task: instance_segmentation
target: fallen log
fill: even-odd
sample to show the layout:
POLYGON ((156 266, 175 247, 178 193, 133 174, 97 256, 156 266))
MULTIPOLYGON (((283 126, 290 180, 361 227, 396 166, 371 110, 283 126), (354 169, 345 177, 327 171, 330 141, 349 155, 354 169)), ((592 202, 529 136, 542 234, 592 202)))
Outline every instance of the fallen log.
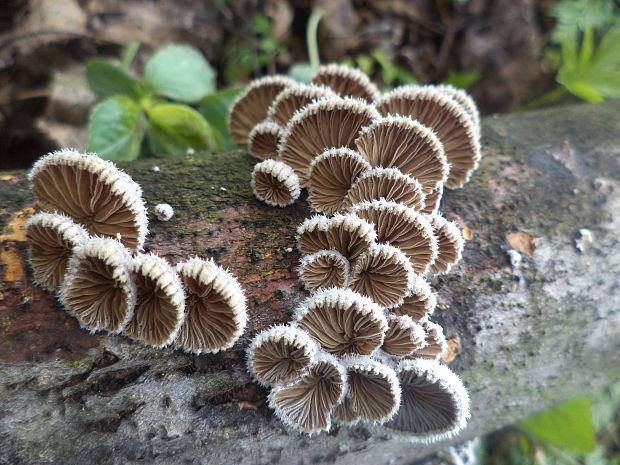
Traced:
POLYGON ((248 296, 250 319, 246 333, 232 349, 221 354, 196 356, 169 349, 157 350, 118 336, 88 333, 58 307, 53 296, 33 286, 27 263, 23 224, 36 208, 23 171, 0 173, 0 276, 0 463, 83 463, 85 456, 92 463, 326 463, 345 464, 410 463, 452 443, 493 431, 570 397, 585 394, 620 377, 620 241, 620 101, 487 118, 483 128, 483 162, 467 186, 445 194, 442 209, 446 216, 459 222, 467 240, 463 261, 449 274, 432 280, 441 304, 436 316, 451 342, 450 367, 464 379, 472 398, 472 418, 466 431, 451 441, 431 445, 411 444, 376 426, 336 427, 329 433, 310 437, 288 431, 266 406, 266 391, 253 383, 245 370, 244 350, 254 334, 276 322, 287 322, 297 303, 307 295, 297 280, 294 229, 310 213, 305 201, 284 209, 269 208, 253 198, 248 179, 255 160, 241 152, 195 154, 187 157, 145 159, 121 165, 142 187, 152 216, 146 249, 167 257, 173 263, 189 255, 212 256, 238 276, 248 296), (177 212, 170 222, 158 222, 152 214, 153 205, 167 201, 177 212))

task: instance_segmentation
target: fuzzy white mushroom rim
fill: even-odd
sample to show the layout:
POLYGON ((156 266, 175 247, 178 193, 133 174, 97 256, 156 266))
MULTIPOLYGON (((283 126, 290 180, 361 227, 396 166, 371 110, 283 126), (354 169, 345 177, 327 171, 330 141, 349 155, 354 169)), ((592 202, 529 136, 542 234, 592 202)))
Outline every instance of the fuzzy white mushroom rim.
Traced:
POLYGON ((305 256, 301 259, 298 272, 300 279, 306 288, 312 292, 321 289, 337 287, 338 288, 345 287, 348 281, 350 272, 350 265, 346 257, 334 250, 321 250, 321 251, 305 256))
POLYGON ((358 69, 339 64, 328 64, 320 67, 311 79, 312 83, 318 85, 324 85, 330 88, 338 94, 342 96, 354 97, 363 99, 369 103, 372 103, 380 97, 380 93, 377 87, 371 81, 367 75, 358 69))
POLYGON ((299 198, 300 192, 300 184, 298 176, 295 173, 286 163, 279 161, 269 159, 255 165, 252 175, 251 185, 256 198, 264 202, 268 205, 276 207, 284 207, 292 204, 299 198))

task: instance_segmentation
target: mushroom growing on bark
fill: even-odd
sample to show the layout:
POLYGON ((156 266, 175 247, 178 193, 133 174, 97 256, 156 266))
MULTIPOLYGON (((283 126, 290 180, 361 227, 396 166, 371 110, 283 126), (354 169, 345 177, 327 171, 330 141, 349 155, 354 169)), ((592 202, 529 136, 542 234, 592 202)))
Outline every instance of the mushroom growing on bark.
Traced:
POLYGON ((438 214, 432 214, 426 216, 433 228, 433 231, 438 241, 438 257, 432 265, 430 269, 431 273, 438 274, 449 272, 452 266, 460 261, 464 245, 464 241, 461 232, 456 224, 447 220, 442 216, 438 214))
POLYGON ((324 85, 330 88, 342 97, 354 97, 366 100, 368 103, 372 103, 380 97, 380 93, 376 86, 371 82, 367 75, 358 69, 349 67, 345 65, 333 64, 328 64, 320 67, 311 79, 312 83, 318 85, 324 85))
POLYGON ((439 325, 427 319, 419 322, 425 333, 425 338, 426 344, 412 353, 410 358, 421 358, 426 359, 439 360, 447 347, 446 339, 443 332, 443 328, 439 325))
POLYGON ((419 324, 415 323, 409 316, 387 315, 388 327, 382 349, 383 351, 391 355, 398 356, 407 356, 427 345, 426 338, 426 334, 423 327, 419 324))
POLYGON ((350 266, 348 260, 340 253, 333 250, 321 250, 321 251, 305 256, 301 259, 299 270, 299 275, 300 279, 307 289, 311 291, 335 287, 341 288, 346 286, 350 271, 350 266))
POLYGON ((426 316, 432 315, 435 309, 437 302, 436 294, 432 290, 429 283, 423 278, 419 276, 414 276, 411 286, 403 300, 402 304, 389 307, 386 309, 397 315, 405 315, 410 317, 417 322, 421 320, 426 316))
POLYGON ((248 149, 248 153, 254 157, 262 160, 269 159, 275 159, 277 155, 277 148, 285 132, 284 128, 275 122, 269 120, 265 120, 253 127, 249 135, 248 149))
POLYGON ((286 88, 280 92, 272 103, 268 111, 267 118, 285 127, 296 112, 313 101, 322 98, 336 96, 336 93, 324 86, 297 84, 286 88))
POLYGON ((266 160, 255 165, 252 175, 251 185, 255 196, 260 200, 271 206, 285 207, 292 204, 299 198, 300 192, 299 178, 295 173, 287 164, 280 161, 272 160, 266 160))

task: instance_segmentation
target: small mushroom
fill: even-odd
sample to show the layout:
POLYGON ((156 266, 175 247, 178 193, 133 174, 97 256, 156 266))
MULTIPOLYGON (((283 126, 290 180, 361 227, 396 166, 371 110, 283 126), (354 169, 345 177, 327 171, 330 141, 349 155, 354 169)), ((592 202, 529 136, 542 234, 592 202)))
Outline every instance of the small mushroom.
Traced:
POLYGON ((427 319, 419 322, 425 333, 425 337, 426 345, 423 347, 413 352, 408 358, 418 358, 435 360, 439 360, 447 348, 447 342, 443 332, 443 328, 439 325, 427 319))
POLYGON ((432 227, 426 218, 414 210, 402 204, 383 200, 364 201, 352 206, 349 211, 353 214, 373 224, 377 235, 376 241, 381 243, 385 242, 400 249, 409 258, 416 273, 422 273, 428 270, 437 257, 438 251, 437 240, 434 235, 432 227))
POLYGON ((170 204, 164 203, 155 205, 154 210, 155 214, 158 220, 163 221, 169 221, 174 215, 174 210, 170 204))
POLYGON ((277 149, 285 131, 283 127, 273 121, 265 120, 253 127, 248 137, 248 153, 254 157, 262 160, 269 159, 275 159, 277 155, 277 149))
POLYGON ((249 135, 253 127, 262 121, 266 119, 268 110, 277 95, 283 90, 288 87, 296 85, 296 82, 290 78, 284 76, 274 75, 257 79, 251 82, 243 93, 238 96, 233 103, 230 108, 228 116, 228 126, 232 141, 239 146, 246 147, 249 141, 249 135))
POLYGON ((245 329, 247 317, 246 310, 246 300, 242 289, 235 277, 215 263, 213 259, 207 260, 192 258, 177 265, 176 270, 185 289, 185 314, 184 321, 174 341, 175 345, 193 353, 215 353, 221 350, 225 350, 233 346, 245 329))
POLYGON ((274 409, 276 414, 284 423, 293 428, 308 433, 315 433, 329 430, 331 426, 331 413, 334 407, 341 401, 346 389, 346 376, 344 368, 334 357, 322 352, 316 359, 306 372, 297 380, 285 386, 275 387, 269 396, 269 406, 274 409))
POLYGON ((345 65, 333 64, 329 64, 320 67, 311 79, 312 83, 318 85, 324 85, 332 89, 341 96, 346 97, 354 97, 363 99, 370 103, 372 103, 380 97, 380 93, 376 86, 371 82, 367 75, 358 69, 349 67, 345 65))
POLYGON ((317 352, 317 346, 304 331, 288 326, 275 326, 258 334, 254 339, 248 350, 248 368, 251 374, 263 385, 270 385, 289 382, 300 376, 310 365, 314 359, 317 352))
POLYGON ((369 355, 375 350, 382 345, 387 326, 387 322, 380 307, 368 298, 348 289, 327 289, 316 293, 305 301, 297 308, 294 317, 297 327, 307 332, 311 338, 318 342, 325 351, 340 356, 350 354, 369 355))
POLYGON ((329 218, 324 215, 315 215, 303 221, 298 227, 296 232, 298 249, 303 254, 312 254, 324 250, 330 249, 330 245, 328 241, 327 230, 328 223, 329 218))
POLYGON ((336 96, 336 93, 327 87, 314 85, 297 84, 286 88, 280 92, 272 103, 268 111, 267 118, 276 122, 282 126, 285 127, 296 112, 315 100, 323 98, 336 96))
POLYGON ((463 90, 448 84, 442 84, 434 86, 436 89, 446 94, 455 100, 471 118, 478 135, 480 135, 480 114, 476 104, 470 94, 463 90))
POLYGON ((415 323, 410 317, 406 316, 388 315, 387 317, 388 325, 382 350, 390 355, 399 356, 407 356, 427 345, 426 338, 426 334, 423 327, 419 324, 415 323))
POLYGON ((291 168, 287 164, 280 161, 268 159, 255 165, 252 175, 251 185, 255 196, 260 200, 271 206, 285 207, 292 204, 299 198, 300 192, 299 178, 291 168))
POLYGON ((452 437, 464 428, 470 415, 469 410, 470 401, 466 390, 458 376, 445 366, 435 361, 425 360, 402 361, 396 370, 402 391, 400 409, 393 419, 385 426, 391 429, 406 433, 407 437, 422 442, 431 442, 452 437))
POLYGON ((397 88, 382 97, 377 104, 377 108, 382 115, 395 114, 410 116, 434 131, 443 145, 444 151, 452 168, 445 186, 452 188, 459 188, 466 182, 477 167, 481 156, 478 132, 469 114, 452 98, 443 92, 431 86, 414 86, 410 85, 397 88))
POLYGON ((434 263, 431 265, 430 272, 435 274, 448 273, 452 266, 460 261, 464 245, 464 241, 460 230, 456 224, 447 220, 442 216, 438 214, 426 215, 433 229, 433 231, 438 241, 439 251, 438 256, 434 263))
POLYGON ((398 248, 385 244, 372 245, 372 246, 358 257, 352 270, 351 279, 349 283, 349 288, 361 294, 369 297, 380 306, 391 306, 402 302, 412 284, 413 276, 413 269, 407 256, 398 248))
POLYGON ((126 326, 124 331, 129 337, 139 340, 156 347, 162 347, 172 343, 175 339, 184 319, 185 296, 182 283, 176 272, 164 259, 152 254, 141 254, 134 257, 132 261, 132 272, 136 286, 137 299, 133 317, 126 326))
POLYGON ((313 159, 326 150, 335 147, 343 147, 354 148, 354 141, 361 128, 368 125, 379 115, 374 106, 369 105, 360 100, 351 98, 329 97, 311 103, 295 114, 286 127, 286 132, 278 151, 279 157, 293 168, 299 177, 302 187, 307 187, 308 181, 308 169, 313 159))
POLYGON ((432 315, 435 309, 437 302, 436 294, 432 290, 430 284, 423 278, 418 276, 414 276, 411 286, 407 294, 404 298, 403 303, 399 305, 388 307, 387 310, 397 315, 405 315, 411 317, 414 321, 418 322, 428 315, 432 315))
POLYGON ((37 213, 30 218, 25 226, 28 249, 29 262, 33 269, 33 276, 36 283, 42 287, 52 292, 56 292, 63 283, 69 260, 73 254, 73 250, 84 243, 88 238, 88 232, 65 215, 53 213, 37 213))
POLYGON ((419 181, 425 194, 429 193, 447 180, 450 170, 450 166, 446 157, 442 143, 435 133, 429 128, 407 116, 393 116, 389 115, 378 119, 362 130, 355 144, 360 154, 374 167, 381 166, 385 168, 398 168, 401 172, 412 176, 419 181))
POLYGON ((366 357, 358 356, 350 356, 343 359, 347 375, 348 389, 343 402, 336 407, 333 414, 334 420, 346 423, 353 424, 361 420, 381 424, 391 419, 400 408, 401 392, 396 371, 384 364, 366 357))
POLYGON ((131 256, 128 250, 117 240, 106 238, 91 238, 75 249, 69 262, 66 276, 59 293, 60 301, 68 312, 77 318, 81 326, 92 331, 105 330, 114 333, 120 332, 132 317, 136 301, 136 287, 131 276, 131 256))
POLYGON ((346 286, 350 270, 350 266, 348 261, 341 253, 331 250, 322 250, 320 251, 303 257, 300 263, 299 272, 300 279, 307 289, 312 292, 320 289, 333 288, 331 287, 341 288, 346 286))
POLYGON ((358 176, 371 168, 370 164, 354 151, 346 147, 328 149, 320 155, 313 159, 308 171, 308 200, 312 208, 316 211, 330 215, 335 213, 341 209, 344 200, 351 186, 358 176))
POLYGON ((62 212, 84 227, 93 236, 105 236, 115 238, 119 235, 122 244, 133 250, 141 249, 147 233, 148 220, 140 186, 113 164, 93 154, 82 154, 72 150, 59 150, 42 157, 34 165, 28 176, 32 186, 32 190, 43 210, 62 212))
POLYGON ((440 204, 443 194, 443 184, 436 189, 432 191, 426 195, 425 203, 425 207, 421 211, 421 213, 428 214, 433 214, 438 212, 440 204))
POLYGON ((422 210, 425 205, 425 196, 421 184, 413 177, 402 173, 398 168, 385 168, 379 167, 368 170, 362 173, 353 184, 348 191, 342 204, 343 210, 359 202, 384 199, 388 201, 393 201, 397 203, 402 203, 411 208, 417 211, 422 210))

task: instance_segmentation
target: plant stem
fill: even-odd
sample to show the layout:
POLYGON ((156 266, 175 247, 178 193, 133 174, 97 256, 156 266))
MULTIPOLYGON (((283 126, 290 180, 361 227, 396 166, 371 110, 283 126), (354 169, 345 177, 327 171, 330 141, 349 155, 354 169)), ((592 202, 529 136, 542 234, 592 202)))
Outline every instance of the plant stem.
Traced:
POLYGON ((318 46, 318 25, 324 14, 323 10, 319 8, 313 9, 308 21, 306 35, 309 59, 312 67, 318 68, 320 64, 320 60, 318 46))
POLYGON ((565 87, 560 86, 529 103, 522 107, 521 110, 529 110, 536 109, 548 105, 557 101, 563 97, 568 93, 565 87))

